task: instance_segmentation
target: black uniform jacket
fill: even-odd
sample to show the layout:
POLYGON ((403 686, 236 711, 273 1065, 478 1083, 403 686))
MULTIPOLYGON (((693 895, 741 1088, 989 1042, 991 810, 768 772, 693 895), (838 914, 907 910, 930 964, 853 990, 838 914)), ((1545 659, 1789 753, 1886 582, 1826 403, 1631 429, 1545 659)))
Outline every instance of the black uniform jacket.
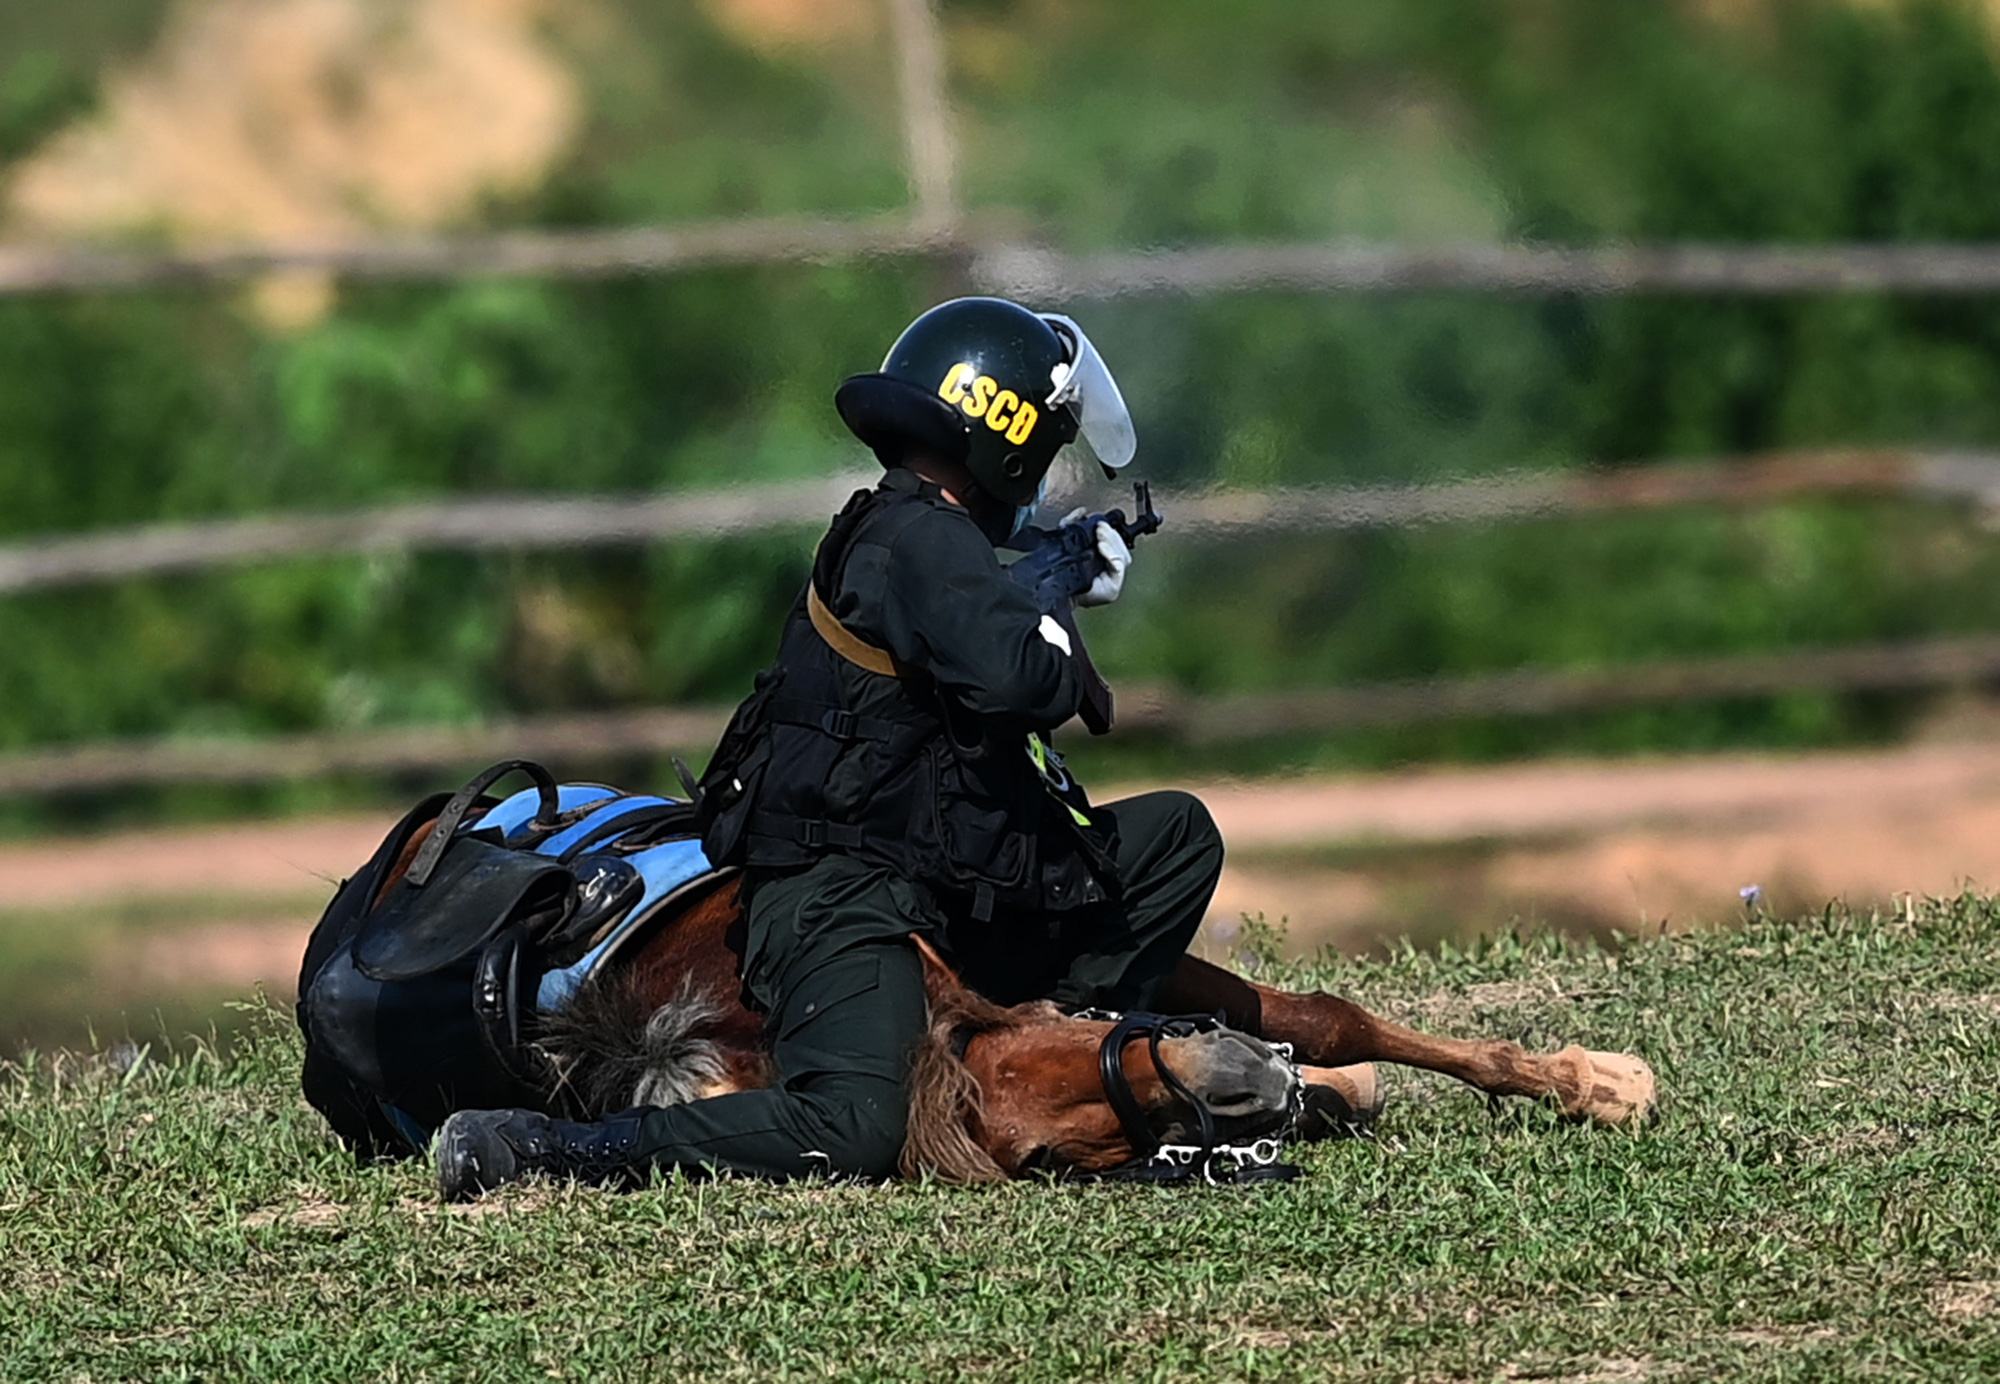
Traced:
POLYGON ((894 673, 872 672, 836 652, 813 623, 803 591, 786 624, 777 661, 737 713, 704 780, 705 845, 715 863, 797 869, 833 851, 878 863, 943 895, 967 899, 975 916, 989 916, 994 906, 1059 911, 1103 900, 1116 885, 1107 864, 1110 842, 1079 797, 1063 801, 1064 770, 1046 745, 1047 733, 1076 713, 1085 692, 1070 632, 1039 612, 1027 591, 1008 579, 990 544, 963 509, 906 469, 891 469, 877 490, 856 492, 820 546, 810 587, 848 634, 893 660, 894 673))

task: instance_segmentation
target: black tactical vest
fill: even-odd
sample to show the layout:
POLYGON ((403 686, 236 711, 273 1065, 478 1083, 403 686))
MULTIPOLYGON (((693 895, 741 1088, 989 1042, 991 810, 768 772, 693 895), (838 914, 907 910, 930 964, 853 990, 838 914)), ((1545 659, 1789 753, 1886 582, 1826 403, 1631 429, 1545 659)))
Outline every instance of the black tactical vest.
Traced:
MULTIPOLYGON (((893 676, 867 671, 836 652, 814 626, 803 591, 787 619, 776 661, 732 719, 703 780, 703 846, 711 861, 758 868, 799 869, 834 851, 882 864, 985 920, 996 906, 1043 913, 1103 902, 1116 890, 1110 823, 1097 820, 1046 744, 1027 737, 990 735, 980 718, 956 706, 922 670, 902 668, 893 676)), ((828 608, 842 589, 849 554, 860 544, 892 545, 904 528, 938 499, 886 487, 854 494, 820 546, 810 583, 828 608)))

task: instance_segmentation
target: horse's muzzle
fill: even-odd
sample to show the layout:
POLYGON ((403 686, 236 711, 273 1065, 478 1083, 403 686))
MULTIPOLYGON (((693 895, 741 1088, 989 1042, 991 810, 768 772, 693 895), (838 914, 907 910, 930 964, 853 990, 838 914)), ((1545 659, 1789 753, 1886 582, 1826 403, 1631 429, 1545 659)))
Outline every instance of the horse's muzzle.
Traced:
MULTIPOLYGON (((1301 1078, 1296 1066, 1282 1053, 1255 1037, 1225 1028, 1162 1040, 1159 1054, 1176 1076, 1206 1105, 1216 1122, 1219 1134, 1226 1139, 1253 1137, 1282 1130, 1297 1110, 1301 1078)), ((1170 1141, 1192 1133, 1192 1123, 1164 1135, 1170 1141)), ((1175 1120, 1192 1120, 1191 1112, 1175 1110, 1175 1120)))

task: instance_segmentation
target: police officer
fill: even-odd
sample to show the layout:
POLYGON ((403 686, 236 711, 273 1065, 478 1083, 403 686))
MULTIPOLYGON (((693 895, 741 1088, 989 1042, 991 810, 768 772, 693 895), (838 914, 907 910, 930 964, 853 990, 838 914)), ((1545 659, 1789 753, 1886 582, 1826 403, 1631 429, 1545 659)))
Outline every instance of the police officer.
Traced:
MULTIPOLYGON (((734 717, 703 782, 704 844, 712 861, 743 865, 748 927, 743 973, 748 994, 765 1009, 777 1079, 772 1087, 578 1124, 524 1112, 460 1112, 442 1129, 435 1157, 446 1197, 470 1196, 533 1171, 593 1180, 631 1180, 656 1167, 786 1178, 818 1172, 878 1177, 894 1172, 906 1130, 908 1054, 927 1026, 922 967, 911 936, 929 936, 973 987, 1004 1004, 1040 997, 1077 1007, 1146 1008, 1193 937, 1221 872, 1222 842, 1205 809, 1192 796, 1168 791, 1092 806, 1068 777, 1049 732, 1080 712, 1102 725, 1108 706, 1068 609, 1046 612, 1004 572, 995 550, 1026 522, 1058 454, 1080 438, 1107 469, 1125 466, 1136 451, 1132 425, 1111 373, 1076 323, 993 298, 965 298, 931 309, 903 331, 878 372, 844 381, 834 400, 844 421, 886 467, 879 487, 856 493, 831 526, 782 635, 778 659, 734 717)), ((1131 556, 1115 529, 1100 524, 1094 535, 1101 570, 1079 606, 1117 600, 1131 556)))

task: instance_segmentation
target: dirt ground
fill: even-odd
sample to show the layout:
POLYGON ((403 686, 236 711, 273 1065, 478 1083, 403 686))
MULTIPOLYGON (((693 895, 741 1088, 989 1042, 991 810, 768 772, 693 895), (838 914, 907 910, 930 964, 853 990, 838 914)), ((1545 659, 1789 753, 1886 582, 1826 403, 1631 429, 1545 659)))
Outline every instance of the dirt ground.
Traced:
MULTIPOLYGON (((1861 753, 1606 762, 1554 762, 1275 782, 1198 784, 1230 843, 1231 859, 1203 941, 1213 951, 1234 942, 1246 912, 1285 926, 1291 947, 1362 949, 1387 936, 1462 936, 1519 922, 1598 932, 1723 924, 1743 915, 1742 889, 1755 886, 1772 911, 1817 907, 1834 897, 1889 906, 1902 894, 1952 894, 1967 884, 2000 881, 2000 745, 1943 744, 1861 753)), ((334 882, 370 854, 391 821, 386 814, 173 830, 0 846, 0 908, 13 915, 171 904, 178 922, 121 959, 124 988, 207 986, 289 993, 305 935, 334 882)))
POLYGON ((1832 899, 1889 906, 1901 895, 1952 895, 1967 886, 2000 884, 2000 744, 1926 744, 1879 752, 1607 762, 1555 762, 1481 769, 1446 769, 1298 783, 1214 786, 1204 792, 1232 844, 1232 862, 1209 924, 1223 933, 1242 912, 1289 915, 1294 945, 1360 948, 1384 935, 1461 936, 1522 921, 1592 932, 1714 925, 1742 917, 1747 889, 1772 913, 1819 908, 1832 899))

